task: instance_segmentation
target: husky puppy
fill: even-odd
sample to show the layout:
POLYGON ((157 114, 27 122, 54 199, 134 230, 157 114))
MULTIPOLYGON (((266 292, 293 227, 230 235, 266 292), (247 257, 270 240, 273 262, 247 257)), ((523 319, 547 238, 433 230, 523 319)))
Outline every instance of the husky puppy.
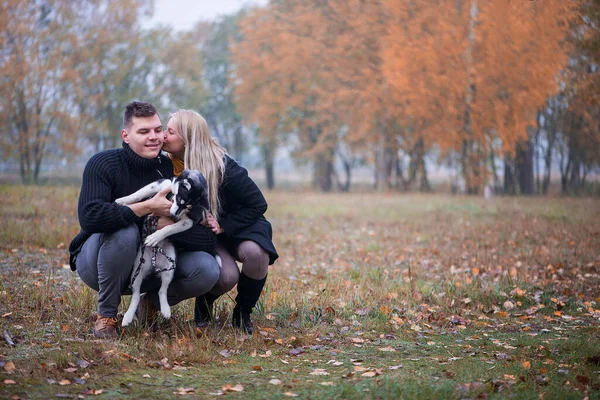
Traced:
MULTIPOLYGON (((176 254, 174 245, 166 238, 174 234, 187 230, 205 218, 209 209, 208 188, 205 178, 199 171, 185 169, 180 176, 171 179, 160 179, 142 188, 131 195, 114 200, 117 204, 124 205, 133 204, 153 196, 167 187, 171 188, 173 204, 170 209, 171 218, 176 222, 146 236, 139 248, 131 279, 132 297, 130 305, 122 320, 122 326, 128 326, 132 321, 140 301, 140 290, 143 279, 151 273, 157 273, 161 280, 161 286, 159 290, 160 310, 162 315, 166 318, 170 318, 171 312, 167 299, 167 289, 174 276, 176 254)), ((144 224, 144 236, 154 230, 149 227, 151 219, 147 218, 144 224)))

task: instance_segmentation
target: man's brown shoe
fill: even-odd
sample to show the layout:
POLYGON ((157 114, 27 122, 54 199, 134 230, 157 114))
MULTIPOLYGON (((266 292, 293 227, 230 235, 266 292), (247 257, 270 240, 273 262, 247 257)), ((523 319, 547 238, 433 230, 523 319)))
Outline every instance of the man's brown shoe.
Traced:
POLYGON ((109 339, 113 340, 118 337, 117 330, 117 319, 113 317, 104 317, 98 314, 97 319, 95 323, 93 333, 95 337, 102 339, 109 339))

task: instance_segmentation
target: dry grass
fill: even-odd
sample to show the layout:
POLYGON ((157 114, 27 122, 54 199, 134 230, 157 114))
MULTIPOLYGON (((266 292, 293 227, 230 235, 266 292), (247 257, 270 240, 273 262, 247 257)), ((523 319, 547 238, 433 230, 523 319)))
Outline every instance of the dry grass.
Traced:
POLYGON ((0 359, 7 379, 17 383, 0 386, 0 394, 43 399, 49 394, 90 396, 88 389, 101 390, 108 396, 168 398, 181 386, 194 389, 190 396, 204 397, 230 390, 226 385, 243 384, 245 397, 264 398, 291 392, 305 398, 454 397, 516 396, 583 397, 600 389, 600 379, 594 357, 598 355, 600 308, 600 256, 600 201, 584 199, 497 198, 489 202, 479 198, 365 194, 268 193, 270 218, 281 259, 271 268, 267 287, 255 318, 261 329, 252 339, 228 328, 231 297, 223 297, 218 304, 219 323, 199 338, 191 325, 191 302, 176 306, 174 321, 158 334, 130 328, 116 344, 94 341, 89 334, 96 297, 65 265, 67 261, 65 248, 77 230, 75 189, 1 186, 0 238, 3 244, 0 292, 0 327, 16 344, 3 347, 0 359), (270 379, 279 379, 283 384, 269 384, 270 379), (68 379, 70 384, 58 385, 61 379, 68 379))

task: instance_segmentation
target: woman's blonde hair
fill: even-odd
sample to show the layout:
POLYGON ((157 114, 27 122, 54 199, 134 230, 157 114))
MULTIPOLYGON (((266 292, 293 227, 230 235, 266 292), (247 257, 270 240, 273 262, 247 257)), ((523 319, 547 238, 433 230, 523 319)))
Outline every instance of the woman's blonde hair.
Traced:
POLYGON ((185 148, 183 163, 185 168, 198 170, 203 174, 208 183, 209 191, 210 212, 217 220, 221 211, 221 206, 219 196, 219 188, 223 180, 225 165, 224 157, 227 151, 211 137, 207 123, 203 117, 198 113, 191 110, 181 109, 169 115, 169 120, 173 121, 175 125, 175 130, 184 142, 185 148))

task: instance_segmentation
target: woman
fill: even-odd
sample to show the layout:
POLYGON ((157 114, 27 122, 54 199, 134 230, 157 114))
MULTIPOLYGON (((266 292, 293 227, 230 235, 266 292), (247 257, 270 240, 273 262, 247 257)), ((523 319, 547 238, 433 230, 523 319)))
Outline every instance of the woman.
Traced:
POLYGON ((195 311, 195 323, 200 328, 206 327, 211 320, 213 303, 220 296, 233 288, 237 282, 238 292, 232 318, 232 325, 252 334, 253 326, 250 315, 259 298, 265 283, 269 266, 277 259, 278 255, 272 241, 272 227, 263 215, 267 209, 267 203, 259 188, 248 175, 247 170, 237 164, 211 136, 205 119, 195 111, 187 110, 180 110, 170 115, 164 140, 163 150, 169 153, 173 162, 175 175, 179 175, 184 168, 195 169, 203 173, 209 185, 210 215, 205 222, 218 236, 216 250, 222 261, 221 273, 217 283, 209 293, 196 298, 195 311), (238 268, 236 260, 242 263, 241 274, 238 268))

